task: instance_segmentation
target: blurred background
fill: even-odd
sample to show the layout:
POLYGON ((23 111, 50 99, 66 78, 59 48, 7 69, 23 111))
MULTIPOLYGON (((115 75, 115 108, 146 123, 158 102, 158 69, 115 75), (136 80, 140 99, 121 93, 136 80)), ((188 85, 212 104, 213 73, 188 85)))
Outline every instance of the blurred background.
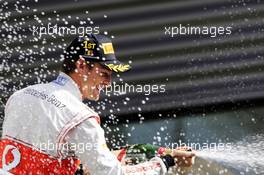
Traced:
MULTIPOLYGON (((263 135, 264 85, 264 1, 258 0, 145 0, 61 0, 54 1, 48 0, 30 0, 4 1, 0 0, 0 33, 1 37, 0 54, 0 112, 1 124, 4 118, 4 107, 9 96, 15 91, 32 84, 49 82, 54 79, 60 70, 63 50, 76 35, 53 35, 33 36, 32 28, 51 24, 61 26, 99 26, 100 34, 104 34, 112 38, 116 55, 119 59, 132 65, 133 69, 127 73, 113 76, 113 81, 118 84, 143 85, 165 85, 165 93, 152 93, 148 95, 141 93, 134 93, 103 95, 99 102, 84 101, 99 113, 102 119, 110 148, 136 143, 149 143, 161 145, 178 141, 200 143, 236 143, 248 137, 263 135), (179 24, 194 26, 232 26, 232 35, 221 35, 214 38, 206 35, 179 35, 172 38, 165 34, 165 26, 179 26, 179 24)), ((248 172, 242 171, 246 174, 258 174, 258 167, 248 172)), ((262 141, 260 147, 264 147, 262 141)))

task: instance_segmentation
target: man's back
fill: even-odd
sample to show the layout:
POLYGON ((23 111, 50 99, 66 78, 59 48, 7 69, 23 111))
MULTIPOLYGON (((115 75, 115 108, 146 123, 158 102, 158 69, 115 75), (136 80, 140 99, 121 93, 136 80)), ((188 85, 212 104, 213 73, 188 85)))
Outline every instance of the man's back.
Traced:
POLYGON ((3 137, 11 137, 22 141, 44 151, 53 156, 58 156, 57 153, 56 146, 58 146, 58 138, 63 129, 76 115, 82 111, 86 113, 90 113, 97 116, 96 113, 81 102, 81 97, 77 88, 73 82, 63 82, 62 76, 59 76, 55 81, 45 84, 39 84, 27 87, 14 93, 8 101, 5 110, 5 120, 3 126, 3 137))
POLYGON ((0 143, 0 155, 4 161, 2 161, 1 167, 4 172, 12 172, 16 174, 44 173, 49 174, 73 174, 79 164, 79 160, 74 155, 74 150, 66 146, 68 145, 67 137, 69 133, 73 132, 78 125, 90 118, 99 119, 98 115, 91 109, 82 103, 82 97, 78 87, 70 77, 63 73, 61 73, 55 81, 45 84, 39 84, 27 87, 14 93, 9 99, 6 105, 5 112, 5 119, 3 125, 3 130, 2 139, 0 143))

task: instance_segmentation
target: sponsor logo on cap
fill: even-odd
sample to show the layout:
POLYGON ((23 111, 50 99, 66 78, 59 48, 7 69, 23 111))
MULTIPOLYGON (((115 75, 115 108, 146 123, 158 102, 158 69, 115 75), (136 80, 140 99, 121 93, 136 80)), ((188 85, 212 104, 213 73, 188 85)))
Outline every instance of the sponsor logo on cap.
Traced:
POLYGON ((112 43, 102 43, 102 47, 103 47, 104 54, 114 54, 114 51, 112 43))
POLYGON ((94 56, 93 51, 94 50, 87 50, 86 53, 86 55, 90 56, 94 56))

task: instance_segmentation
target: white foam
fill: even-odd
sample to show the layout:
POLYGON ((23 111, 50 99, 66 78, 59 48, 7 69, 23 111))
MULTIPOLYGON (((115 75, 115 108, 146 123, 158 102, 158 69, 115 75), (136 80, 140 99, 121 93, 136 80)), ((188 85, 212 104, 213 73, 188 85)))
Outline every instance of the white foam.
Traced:
POLYGON ((256 135, 254 136, 249 136, 244 139, 241 141, 232 144, 231 146, 231 150, 224 150, 206 149, 198 151, 197 152, 197 156, 203 158, 203 159, 212 160, 217 162, 220 164, 233 169, 240 171, 240 174, 253 174, 251 173, 260 174, 264 174, 264 135, 256 135))

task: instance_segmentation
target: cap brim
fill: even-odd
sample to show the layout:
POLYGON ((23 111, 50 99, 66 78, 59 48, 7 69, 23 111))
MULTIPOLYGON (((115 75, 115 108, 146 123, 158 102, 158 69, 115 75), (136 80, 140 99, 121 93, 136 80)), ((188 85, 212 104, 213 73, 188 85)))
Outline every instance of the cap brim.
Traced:
POLYGON ((98 57, 93 57, 84 55, 80 55, 87 61, 91 61, 98 62, 110 70, 112 70, 112 71, 120 73, 125 72, 131 69, 131 66, 129 64, 125 64, 115 59, 117 58, 113 57, 110 57, 108 56, 105 61, 103 61, 98 57))
POLYGON ((117 60, 113 60, 115 61, 109 61, 99 62, 109 69, 115 72, 120 73, 128 71, 132 68, 131 67, 129 64, 125 64, 117 60))

